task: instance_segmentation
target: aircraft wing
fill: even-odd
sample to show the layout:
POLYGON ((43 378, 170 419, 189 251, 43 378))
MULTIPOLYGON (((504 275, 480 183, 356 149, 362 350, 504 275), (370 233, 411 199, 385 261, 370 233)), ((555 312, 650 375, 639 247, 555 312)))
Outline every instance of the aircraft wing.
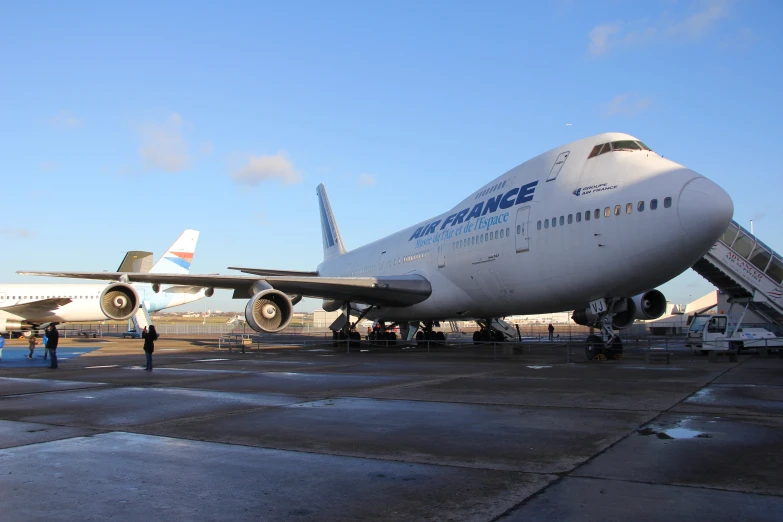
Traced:
POLYGON ((21 317, 41 317, 46 315, 71 302, 71 298, 64 297, 60 298, 49 298, 21 304, 13 305, 1 308, 2 311, 11 313, 21 317))
POLYGON ((431 285, 427 279, 419 275, 384 276, 370 277, 333 277, 278 275, 261 276, 257 275, 209 275, 105 272, 30 272, 18 271, 19 275, 30 275, 99 280, 180 285, 200 287, 234 289, 234 297, 253 296, 253 284, 260 282, 266 282, 272 287, 287 294, 328 299, 343 300, 366 304, 388 306, 409 306, 423 301, 429 297, 432 291, 431 285))

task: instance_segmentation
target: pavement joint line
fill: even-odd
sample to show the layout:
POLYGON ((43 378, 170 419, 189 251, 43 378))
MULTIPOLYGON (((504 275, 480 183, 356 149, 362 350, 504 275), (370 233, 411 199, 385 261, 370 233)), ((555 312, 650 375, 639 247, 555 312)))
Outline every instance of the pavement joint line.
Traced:
POLYGON ((512 513, 522 507, 530 501, 548 490, 562 481, 565 477, 572 477, 574 473, 613 448, 637 432, 641 427, 654 421, 659 418, 665 413, 678 413, 670 411, 674 408, 727 373, 732 369, 750 359, 746 359, 741 362, 729 367, 701 386, 695 391, 686 396, 679 401, 664 410, 657 410, 658 414, 651 417, 625 435, 620 437, 614 442, 583 461, 557 479, 546 485, 497 517, 493 518, 492 522, 496 521, 512 513))
POLYGON ((388 458, 348 453, 323 451, 318 451, 284 447, 252 445, 228 441, 219 441, 183 435, 176 436, 170 435, 162 435, 139 430, 138 428, 145 428, 150 425, 141 425, 133 429, 115 429, 107 432, 120 432, 159 437, 209 443, 213 444, 235 446, 256 449, 261 449, 312 455, 320 455, 349 458, 382 462, 396 462, 408 464, 415 464, 425 466, 433 466, 443 468, 451 468, 477 470, 525 475, 558 476, 559 472, 524 471, 520 470, 499 469, 495 467, 469 466, 440 462, 432 462, 419 460, 388 458))
POLYGON ((731 489, 701 485, 678 483, 663 484, 658 482, 652 482, 629 479, 622 479, 596 476, 586 475, 577 475, 569 478, 580 479, 584 479, 602 481, 607 481, 628 483, 652 486, 672 487, 681 488, 686 488, 700 490, 718 491, 722 492, 731 493, 750 494, 780 498, 780 494, 762 492, 746 490, 731 489))
POLYGON ((104 386, 94 386, 64 389, 52 390, 38 391, 23 393, 4 395, 0 395, 0 400, 6 399, 39 395, 61 392, 81 391, 92 390, 115 389, 125 387, 123 386, 119 386, 106 383, 95 383, 104 386))
MULTIPOLYGON (((596 411, 637 413, 642 412, 659 412, 659 409, 638 409, 597 407, 549 405, 533 405, 509 403, 481 402, 456 401, 452 400, 441 400, 393 397, 381 397, 354 395, 342 395, 335 398, 345 398, 349 399, 364 398, 369 400, 390 401, 427 402, 441 404, 459 404, 471 406, 483 406, 534 409, 556 410, 583 410, 596 411)), ((343 392, 347 394, 352 392, 343 392)))
POLYGON ((406 383, 402 383, 368 388, 373 392, 383 392, 416 387, 426 385, 443 383, 467 377, 478 377, 490 375, 497 372, 493 372, 484 372, 472 374, 466 374, 456 375, 434 379, 424 380, 406 383))
MULTIPOLYGON (((24 448, 32 446, 54 442, 59 442, 73 439, 94 437, 93 436, 105 433, 111 433, 111 431, 106 431, 101 429, 91 428, 82 428, 65 425, 62 426, 45 423, 34 423, 39 425, 51 426, 55 428, 67 428, 86 429, 96 432, 94 433, 88 433, 77 435, 67 436, 38 441, 33 441, 17 445, 4 448, 0 448, 0 452, 20 448, 24 448)), ((26 421, 7 421, 10 422, 28 422, 26 421)))

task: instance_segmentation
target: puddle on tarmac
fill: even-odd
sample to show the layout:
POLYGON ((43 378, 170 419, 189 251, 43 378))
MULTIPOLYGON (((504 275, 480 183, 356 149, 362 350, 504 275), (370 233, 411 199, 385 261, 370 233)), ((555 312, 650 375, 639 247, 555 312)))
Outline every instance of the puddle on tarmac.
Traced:
POLYGON ((712 436, 704 432, 679 426, 664 429, 648 426, 638 430, 638 434, 645 436, 655 435, 658 439, 684 439, 707 438, 711 438, 712 436))

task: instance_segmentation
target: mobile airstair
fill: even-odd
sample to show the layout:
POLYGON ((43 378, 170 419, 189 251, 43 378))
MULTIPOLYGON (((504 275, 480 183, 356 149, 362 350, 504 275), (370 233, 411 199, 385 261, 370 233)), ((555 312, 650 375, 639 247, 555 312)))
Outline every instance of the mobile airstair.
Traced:
POLYGON ((143 301, 139 306, 135 315, 131 319, 132 324, 134 329, 138 332, 142 332, 142 330, 149 327, 152 322, 146 307, 143 301))
POLYGON ((732 221, 725 233, 704 257, 691 267, 728 296, 730 302, 747 304, 747 308, 766 321, 779 328, 783 328, 783 258, 734 221, 732 221))

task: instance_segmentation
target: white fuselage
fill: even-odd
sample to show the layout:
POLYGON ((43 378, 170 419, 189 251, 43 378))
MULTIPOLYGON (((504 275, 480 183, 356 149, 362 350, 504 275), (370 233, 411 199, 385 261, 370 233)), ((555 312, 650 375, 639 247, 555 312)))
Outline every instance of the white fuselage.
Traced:
MULTIPOLYGON (((100 297, 107 284, 100 283, 92 284, 42 284, 0 284, 0 319, 11 320, 31 324, 40 324, 50 322, 75 322, 102 321, 107 319, 100 306, 100 297), (4 309, 11 306, 27 304, 51 298, 71 298, 71 302, 53 309, 43 309, 36 311, 13 312, 4 309)), ((159 293, 153 293, 151 285, 134 283, 133 286, 139 297, 139 302, 144 303, 149 312, 189 303, 204 297, 204 289, 194 293, 166 292, 164 287, 159 293)))
POLYGON ((616 150, 587 159, 597 144, 636 139, 623 133, 607 133, 561 146, 526 162, 481 187, 447 212, 397 233, 337 257, 326 260, 317 268, 321 276, 370 276, 419 274, 429 280, 433 289, 431 297, 415 306, 373 310, 367 317, 392 321, 494 317, 518 314, 543 313, 585 308, 591 300, 603 297, 631 297, 665 283, 694 264, 718 239, 730 222, 734 210, 730 198, 720 187, 698 174, 649 150, 616 150))

